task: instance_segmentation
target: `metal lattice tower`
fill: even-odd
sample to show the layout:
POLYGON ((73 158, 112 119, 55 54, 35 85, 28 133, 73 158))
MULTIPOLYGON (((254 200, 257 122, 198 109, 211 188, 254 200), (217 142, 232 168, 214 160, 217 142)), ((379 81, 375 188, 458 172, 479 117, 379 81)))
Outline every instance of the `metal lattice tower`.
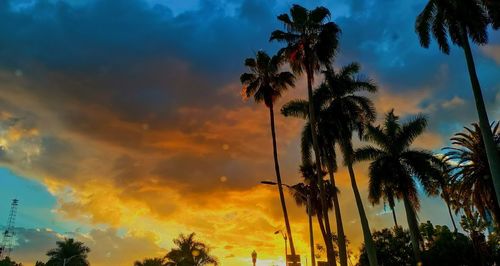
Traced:
POLYGON ((13 199, 11 205, 11 207, 5 230, 2 234, 3 237, 0 248, 0 259, 9 256, 12 249, 15 232, 14 231, 14 226, 17 213, 17 207, 19 203, 18 199, 13 199))

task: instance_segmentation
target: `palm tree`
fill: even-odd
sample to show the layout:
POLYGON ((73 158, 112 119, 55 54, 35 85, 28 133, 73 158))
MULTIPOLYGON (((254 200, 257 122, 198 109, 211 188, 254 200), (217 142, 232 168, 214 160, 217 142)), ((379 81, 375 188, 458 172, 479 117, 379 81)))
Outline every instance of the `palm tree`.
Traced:
MULTIPOLYGON (((313 90, 314 74, 320 71, 321 66, 330 65, 337 50, 340 31, 339 27, 334 22, 328 21, 330 17, 330 11, 324 7, 318 7, 312 10, 308 10, 300 5, 293 5, 290 11, 290 15, 286 14, 280 14, 277 19, 284 23, 286 31, 276 30, 271 34, 270 41, 276 40, 288 44, 285 48, 281 49, 280 53, 284 54, 294 73, 299 74, 306 72, 309 104, 309 115, 311 123, 311 132, 316 161, 317 172, 321 172, 321 160, 319 152, 317 125, 314 104, 312 100, 313 94, 313 90)), ((324 214, 328 212, 327 207, 324 184, 318 179, 324 214)), ((328 258, 330 265, 336 264, 334 258, 328 258)), ((347 265, 347 259, 341 258, 341 265, 347 265)), ((325 220, 326 227, 329 228, 329 221, 325 220)))
MULTIPOLYGON (((493 182, 488 164, 487 155, 483 143, 483 136, 479 125, 473 122, 472 128, 464 127, 465 131, 455 134, 451 139, 452 143, 455 147, 447 147, 445 155, 446 160, 454 163, 456 166, 452 167, 450 171, 451 178, 450 182, 455 189, 458 197, 465 199, 469 202, 472 202, 483 218, 485 217, 485 212, 488 211, 492 212, 498 226, 500 222, 500 208, 498 204, 497 195, 493 186, 493 182)), ((494 141, 497 147, 497 152, 500 152, 500 137, 499 122, 492 124, 490 130, 494 136, 494 141)))
POLYGON ((48 266, 59 266, 64 264, 67 266, 86 266, 90 265, 87 259, 88 254, 91 250, 82 243, 71 238, 60 241, 56 242, 57 247, 48 251, 46 255, 50 257, 46 264, 48 266))
POLYGON ((382 127, 368 126, 365 138, 379 147, 366 146, 357 150, 355 154, 356 161, 367 160, 371 160, 369 168, 369 197, 372 202, 378 202, 383 196, 384 190, 384 186, 388 186, 394 190, 394 195, 399 199, 403 199, 411 237, 415 258, 417 262, 421 262, 420 251, 420 245, 421 239, 416 214, 419 207, 419 202, 417 186, 417 180, 422 184, 425 189, 430 189, 432 178, 441 174, 435 166, 439 160, 432 155, 429 151, 413 149, 410 146, 417 137, 422 134, 427 124, 425 117, 419 115, 405 123, 400 124, 399 119, 392 110, 386 115, 384 123, 382 127))
POLYGON ((166 266, 165 261, 163 258, 147 258, 142 261, 136 261, 134 264, 134 266, 166 266))
POLYGON ((448 35, 453 44, 457 45, 463 49, 466 59, 474 97, 479 119, 479 124, 483 138, 492 179, 497 198, 498 204, 500 204, 500 157, 495 144, 489 127, 490 125, 483 98, 479 81, 476 72, 474 60, 469 42, 469 37, 474 44, 483 45, 488 42, 488 35, 487 28, 490 23, 497 28, 500 24, 500 11, 498 1, 492 0, 429 0, 423 11, 417 16, 415 28, 420 40, 421 45, 426 48, 429 46, 431 31, 438 44, 441 51, 448 55, 449 49, 448 35))
MULTIPOLYGON (((320 150, 321 161, 323 165, 328 171, 330 179, 330 183, 333 187, 330 190, 336 190, 334 173, 337 169, 335 147, 336 137, 335 130, 328 121, 331 117, 327 112, 328 104, 331 100, 325 90, 329 89, 325 86, 321 86, 314 91, 313 96, 315 111, 318 115, 318 122, 319 134, 318 139, 320 150)), ((313 145, 310 127, 312 126, 308 120, 309 114, 308 108, 309 104, 306 100, 295 99, 287 103, 282 107, 281 112, 284 116, 289 116, 301 118, 307 120, 302 131, 301 144, 301 150, 303 165, 312 165, 311 154, 311 150, 313 145)), ((340 206, 337 193, 332 195, 337 228, 339 252, 339 257, 340 261, 347 257, 347 252, 340 206)), ((335 254, 333 244, 329 241, 325 243, 327 252, 331 252, 330 257, 335 254)), ((323 217, 329 221, 328 213, 323 217)), ((330 232, 327 225, 326 231, 330 232)), ((327 237, 324 239, 332 239, 327 237)))
POLYGON ((377 265, 377 260, 375 247, 361 197, 358 189, 353 166, 353 153, 352 136, 354 131, 357 131, 359 136, 362 135, 367 125, 374 121, 376 117, 375 109, 371 100, 364 96, 358 95, 359 92, 375 92, 377 88, 369 79, 365 79, 359 76, 360 65, 356 63, 352 63, 336 71, 330 67, 324 73, 325 77, 325 81, 322 85, 321 94, 326 94, 330 101, 325 111, 328 116, 325 120, 329 122, 329 127, 335 129, 335 137, 340 148, 343 154, 344 163, 347 167, 360 218, 367 254, 371 265, 377 265))
POLYGON ((173 240, 174 244, 178 247, 172 249, 166 254, 165 259, 166 261, 165 266, 189 266, 218 265, 218 260, 214 257, 209 254, 210 250, 205 244, 201 242, 195 241, 195 233, 192 233, 187 236, 181 234, 178 238, 173 240))
MULTIPOLYGON (((317 179, 322 178, 325 174, 324 170, 321 173, 319 178, 312 162, 307 161, 300 167, 300 171, 304 180, 304 182, 293 185, 291 192, 298 206, 306 206, 308 200, 304 198, 304 195, 309 195, 311 202, 311 216, 315 215, 318 221, 319 226, 326 246, 327 257, 335 257, 335 251, 333 245, 332 238, 330 237, 323 221, 324 219, 328 219, 328 214, 323 212, 317 179), (333 252, 333 254, 328 254, 329 252, 333 252)), ((330 211, 332 208, 332 200, 334 193, 333 192, 333 188, 328 181, 323 181, 325 184, 328 208, 330 211)))
POLYGON ((248 98, 253 95, 255 101, 258 103, 263 101, 269 110, 271 132, 272 136, 274 162, 279 194, 283 213, 292 256, 295 256, 295 250, 284 196, 278 158, 278 152, 276 142, 276 137, 274 115, 274 103, 282 94, 286 90, 290 87, 294 86, 294 82, 295 78, 293 74, 287 71, 280 72, 279 68, 282 63, 282 57, 278 56, 271 57, 262 51, 258 51, 255 58, 246 58, 245 65, 251 72, 242 74, 240 80, 243 85, 243 89, 242 94, 248 98))

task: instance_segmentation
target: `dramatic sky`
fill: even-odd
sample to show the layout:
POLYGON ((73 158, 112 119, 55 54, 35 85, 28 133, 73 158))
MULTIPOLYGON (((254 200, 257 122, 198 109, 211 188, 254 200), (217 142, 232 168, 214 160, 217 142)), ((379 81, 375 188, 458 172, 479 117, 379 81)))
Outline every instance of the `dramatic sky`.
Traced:
MULTIPOLYGON (((268 42, 270 31, 283 28, 275 16, 287 11, 295 1, 281 0, 140 0, 114 1, 82 0, 0 0, 0 202, 0 223, 6 221, 11 198, 18 198, 20 203, 16 228, 17 238, 12 257, 31 266, 37 260, 46 260, 45 252, 60 238, 73 237, 85 242, 92 250, 90 257, 92 265, 131 265, 135 259, 164 255, 180 233, 196 232, 198 238, 206 242, 224 266, 249 265, 251 250, 258 250, 260 266, 282 265, 283 240, 273 232, 284 227, 276 188, 260 185, 259 180, 272 180, 274 176, 268 114, 263 105, 240 99, 239 75, 244 71, 243 60, 261 49, 274 53, 280 45, 268 42)), ((476 118, 463 52, 454 46, 449 56, 440 53, 434 43, 429 49, 422 49, 414 32, 414 19, 425 3, 421 0, 302 0, 297 2, 307 7, 326 6, 332 11, 332 18, 343 29, 336 67, 355 61, 361 62, 363 74, 378 83, 379 91, 373 98, 380 116, 392 108, 403 118, 422 112, 429 117, 429 129, 415 146, 437 151, 448 144, 449 137, 476 118)), ((490 45, 473 49, 486 103, 492 120, 500 118, 500 33, 490 31, 490 45)), ((284 181, 290 184, 299 182, 299 136, 303 121, 277 115, 278 144, 284 181)), ((353 251, 357 250, 362 238, 357 213, 344 167, 337 174, 346 232, 353 251)), ((371 206, 366 199, 366 163, 355 166, 372 230, 393 225, 383 205, 371 206)), ((304 209, 298 208, 287 194, 292 229, 299 253, 307 254, 307 221, 304 209)), ((432 220, 436 224, 450 224, 441 199, 423 199, 420 221, 432 220)), ((296 87, 277 103, 279 107, 289 99, 305 96, 304 80, 300 79, 296 87)), ((405 225, 404 209, 397 205, 399 221, 405 225)))

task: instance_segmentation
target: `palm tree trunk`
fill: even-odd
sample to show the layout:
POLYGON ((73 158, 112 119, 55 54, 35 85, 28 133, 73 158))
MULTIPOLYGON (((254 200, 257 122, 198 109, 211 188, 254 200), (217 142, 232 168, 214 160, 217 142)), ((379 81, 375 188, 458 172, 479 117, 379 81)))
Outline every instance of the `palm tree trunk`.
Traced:
POLYGON ((450 218, 452 222, 452 224, 454 228, 454 232, 457 232, 458 231, 456 225, 455 221, 454 220, 450 205, 449 204, 446 200, 446 203, 450 217, 450 218))
MULTIPOLYGON (((312 84, 313 72, 311 68, 307 66, 307 78, 308 92, 309 110, 309 114, 311 126, 311 132, 313 143, 313 148, 315 156, 316 164, 316 168, 318 175, 318 185, 320 189, 320 194, 322 210, 324 214, 325 220, 325 228, 331 243, 332 237, 329 221, 327 217, 328 213, 328 206, 326 203, 326 197, 324 183, 322 177, 320 177, 321 169, 321 159, 319 151, 318 138, 318 134, 317 125, 313 100, 312 84)), ((336 264, 335 254, 334 254, 333 250, 330 250, 328 260, 330 266, 335 266, 336 264)))
POLYGON ((455 220, 454 220, 451 208, 449 201, 449 197, 447 192, 446 192, 443 187, 443 196, 445 203, 446 203, 450 218, 452 222, 452 224, 454 228, 454 232, 456 233, 458 231, 456 225, 455 220))
POLYGON ((339 255, 339 261, 341 266, 348 266, 347 256, 347 252, 345 240, 345 236, 343 227, 343 223, 340 208, 335 181, 333 170, 333 165, 331 160, 328 160, 328 168, 330 180, 333 190, 333 195, 332 195, 337 228, 338 243, 339 255))
POLYGON ((364 208, 360 194, 357 185, 354 171, 352 165, 352 161, 351 154, 344 154, 347 156, 347 160, 346 160, 350 177, 350 179, 358 210, 362 227, 363 234, 364 238, 366 251, 369 259, 370 266, 377 266, 378 264, 375 246, 373 240, 364 208))
POLYGON ((280 200, 283 212, 289 243, 292 256, 295 256, 295 250, 289 220, 284 196, 282 183, 278 159, 278 154, 276 140, 275 123, 274 119, 273 104, 271 103, 269 107, 270 120, 271 124, 271 128, 273 147, 273 151, 274 161, 276 176, 280 198, 280 200))
POLYGON ((480 85, 477 75, 474 61, 469 42, 466 27, 462 24, 462 47, 464 51, 473 92, 479 119, 479 124, 485 147, 492 178, 497 198, 497 202, 500 206, 500 156, 497 150, 497 147, 494 142, 489 121, 484 102, 480 85))
POLYGON ((420 240, 420 235, 417 221, 415 212, 413 207, 407 195, 403 193, 403 199, 406 212, 407 220, 409 228, 411 241, 415 259, 417 263, 421 263, 420 240))
POLYGON ((391 204, 390 206, 392 213, 394 223, 396 228, 398 227, 398 226, 395 210, 395 206, 391 204))
POLYGON ((317 212, 318 224, 319 222, 320 229, 322 233, 323 238, 325 243, 325 247, 327 255, 328 261, 330 261, 330 258, 335 258, 335 252, 333 246, 332 239, 331 235, 329 238, 329 235, 325 227, 326 227, 323 221, 323 219, 327 220, 329 218, 323 217, 323 215, 319 212, 317 212))
POLYGON ((311 258, 312 266, 316 266, 315 258, 314 238, 313 228, 312 217, 311 195, 309 193, 307 196, 307 206, 308 222, 309 228, 310 246, 311 258))
POLYGON ((320 212, 317 212, 316 214, 318 221, 318 225, 319 223, 320 230, 325 241, 326 243, 327 235, 326 237, 326 232, 324 226, 322 215, 321 216, 320 212))

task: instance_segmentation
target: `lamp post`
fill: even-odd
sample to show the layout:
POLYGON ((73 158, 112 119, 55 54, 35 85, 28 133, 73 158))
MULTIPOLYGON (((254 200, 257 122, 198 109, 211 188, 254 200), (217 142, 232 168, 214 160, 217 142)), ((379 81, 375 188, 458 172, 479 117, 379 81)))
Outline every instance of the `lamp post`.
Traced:
POLYGON ((251 253, 253 266, 256 266, 257 256, 257 254, 255 250, 251 253))
POLYGON ((287 237, 286 232, 285 232, 282 230, 277 230, 279 231, 275 231, 274 234, 276 234, 281 233, 284 241, 285 253, 285 260, 287 255, 288 254, 287 251, 287 237))
MULTIPOLYGON (((282 184, 282 186, 284 186, 291 190, 295 191, 297 193, 306 199, 309 228, 309 238, 310 244, 311 260, 312 266, 316 266, 315 258, 314 253, 314 240, 312 222, 312 208, 311 203, 310 194, 305 194, 291 186, 287 184, 282 184)), ((261 181, 261 184, 270 185, 279 185, 275 182, 271 181, 261 181)))

